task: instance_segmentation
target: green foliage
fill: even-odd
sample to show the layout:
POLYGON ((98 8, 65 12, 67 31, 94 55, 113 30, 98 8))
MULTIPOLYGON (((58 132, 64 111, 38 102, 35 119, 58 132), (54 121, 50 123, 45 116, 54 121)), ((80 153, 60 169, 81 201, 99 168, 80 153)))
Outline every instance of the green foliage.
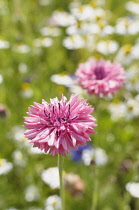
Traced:
MULTIPOLYGON (((68 5, 72 2, 71 0, 65 1, 56 1, 52 0, 49 4, 44 6, 40 5, 39 0, 30 0, 26 1, 16 0, 0 0, 0 40, 4 40, 10 42, 10 47, 6 49, 0 49, 0 74, 3 78, 3 82, 0 85, 0 103, 6 107, 7 115, 5 118, 0 118, 0 158, 5 159, 13 164, 13 169, 7 174, 0 175, 0 210, 5 210, 13 207, 19 210, 31 210, 31 207, 44 209, 44 202, 47 197, 54 194, 60 194, 58 189, 52 189, 42 181, 41 176, 42 171, 47 168, 57 166, 57 157, 53 158, 45 154, 30 154, 27 147, 24 146, 24 142, 18 142, 12 134, 12 129, 16 126, 21 126, 23 123, 23 116, 25 116, 29 105, 35 101, 40 103, 43 97, 47 102, 51 98, 64 94, 68 97, 70 93, 67 88, 52 82, 50 78, 53 74, 57 74, 65 72, 68 74, 74 74, 79 63, 84 62, 91 56, 114 60, 116 55, 103 55, 95 50, 90 52, 85 49, 69 50, 62 45, 62 41, 66 34, 64 26, 61 30, 61 34, 57 37, 53 37, 53 45, 49 47, 37 47, 33 44, 35 39, 40 38, 44 38, 40 33, 41 28, 48 25, 49 18, 54 10, 69 11, 68 5), (39 191, 40 199, 29 202, 25 199, 25 190, 30 185, 35 185, 39 191), (25 165, 17 165, 14 160, 14 151, 21 151, 25 165), (29 51, 22 53, 17 50, 17 47, 24 44, 29 47, 29 51), (24 96, 27 91, 31 91, 32 95, 28 97, 24 96)), ((71 195, 66 190, 66 210, 90 210, 91 206, 92 192, 96 177, 98 181, 97 195, 98 199, 97 210, 139 210, 139 203, 137 199, 131 197, 125 188, 126 183, 135 181, 139 182, 138 168, 139 164, 138 145, 138 139, 139 135, 138 128, 139 118, 134 119, 127 121, 123 119, 116 122, 112 120, 107 106, 112 102, 109 100, 101 99, 99 103, 99 107, 96 106, 95 98, 90 98, 89 102, 95 109, 94 114, 97 119, 98 126, 96 135, 92 137, 92 145, 103 148, 106 152, 108 156, 108 161, 106 165, 97 168, 97 176, 94 175, 94 165, 86 166, 82 163, 76 163, 71 160, 70 156, 65 157, 64 168, 65 172, 78 174, 85 183, 85 190, 82 196, 78 197, 71 195), (126 165, 127 162, 129 159, 129 165, 126 165)), ((113 26, 117 18, 122 17, 129 14, 124 7, 128 0, 108 0, 104 5, 104 10, 109 10, 112 14, 109 21, 113 26)), ((109 35, 109 40, 113 39, 118 41, 120 47, 127 44, 134 44, 138 35, 129 35, 125 36, 118 34, 109 35)), ((114 99, 122 101, 126 93, 125 89, 114 96, 114 99)), ((81 2, 83 5, 91 2, 86 0, 81 2)), ((138 59, 134 62, 138 66, 138 59)), ((137 94, 133 92, 133 97, 137 94)), ((107 38, 103 37, 104 41, 107 38)), ((94 3, 97 1, 90 1, 94 3)))

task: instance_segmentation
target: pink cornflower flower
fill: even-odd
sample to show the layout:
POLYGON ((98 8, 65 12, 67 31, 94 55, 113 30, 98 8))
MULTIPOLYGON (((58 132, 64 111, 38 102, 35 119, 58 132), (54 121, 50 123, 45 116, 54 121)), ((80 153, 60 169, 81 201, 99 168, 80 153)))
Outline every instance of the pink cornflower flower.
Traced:
POLYGON ((97 96, 107 96, 108 94, 117 92, 118 89, 122 87, 125 80, 125 72, 122 66, 118 63, 111 63, 110 61, 106 61, 102 59, 98 61, 92 60, 94 59, 89 59, 87 62, 83 63, 81 63, 76 71, 76 75, 78 78, 77 80, 79 84, 80 84, 82 88, 87 90, 90 95, 94 94, 97 96))
POLYGON ((50 99, 50 103, 48 103, 43 99, 41 104, 34 102, 34 105, 31 106, 28 113, 29 117, 24 117, 25 119, 24 123, 25 123, 24 127, 28 129, 25 133, 25 137, 26 137, 30 140, 34 147, 37 147, 49 154, 52 154, 53 157, 57 154, 60 154, 64 156, 70 151, 70 148, 77 150, 79 145, 85 145, 87 141, 91 141, 89 135, 95 133, 94 129, 91 127, 95 127, 94 121, 96 120, 91 114, 94 109, 86 103, 86 100, 78 99, 78 95, 71 95, 69 102, 66 97, 62 95, 62 99, 59 101, 57 97, 53 99, 50 99))

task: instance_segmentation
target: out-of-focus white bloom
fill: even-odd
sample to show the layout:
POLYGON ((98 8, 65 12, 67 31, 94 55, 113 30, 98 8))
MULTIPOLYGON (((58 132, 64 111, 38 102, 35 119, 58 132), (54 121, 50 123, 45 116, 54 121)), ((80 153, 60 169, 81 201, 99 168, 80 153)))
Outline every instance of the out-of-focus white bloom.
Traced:
POLYGON ((10 139, 11 138, 16 141, 17 141, 17 142, 21 147, 25 147, 23 146, 29 147, 30 145, 28 142, 27 137, 26 139, 24 135, 25 129, 21 126, 14 126, 11 130, 8 135, 10 139))
POLYGON ((63 42, 63 46, 70 50, 80 49, 84 47, 85 46, 85 42, 83 38, 79 35, 75 35, 71 36, 64 38, 63 42))
POLYGON ((48 47, 52 46, 53 42, 53 40, 52 39, 47 37, 42 37, 44 38, 38 38, 34 40, 34 46, 37 47, 48 47))
POLYGON ((5 159, 0 159, 0 175, 5 174, 6 174, 12 170, 13 166, 11 162, 9 162, 5 159))
POLYGON ((1 85, 3 81, 3 77, 0 73, 0 83, 1 85))
POLYGON ((126 107, 124 103, 122 102, 118 102, 114 103, 110 103, 108 107, 108 109, 111 115, 111 119, 114 121, 118 121, 120 119, 125 117, 126 113, 126 107))
POLYGON ((127 65, 131 64, 131 63, 133 60, 134 59, 132 53, 132 45, 128 44, 127 44, 123 46, 118 50, 118 51, 115 57, 115 61, 120 63, 124 65, 127 65))
POLYGON ((125 187, 126 189, 130 194, 132 196, 136 198, 139 198, 139 183, 137 182, 131 182, 127 183, 125 187))
POLYGON ((77 1, 72 1, 68 4, 70 5, 68 6, 70 11, 74 8, 76 8, 80 6, 81 4, 81 2, 77 1))
POLYGON ((32 154, 45 154, 45 152, 37 147, 32 147, 32 144, 29 148, 29 153, 32 154))
POLYGON ((114 33, 115 31, 114 27, 110 25, 106 25, 102 30, 102 36, 110 35, 114 33))
POLYGON ((103 9, 99 7, 97 8, 95 8, 94 11, 94 19, 97 20, 103 19, 107 17, 105 16, 109 16, 109 13, 103 9))
POLYGON ((63 27, 71 25, 76 23, 76 20, 74 16, 67 12, 63 11, 54 11, 50 19, 49 20, 49 24, 53 26, 63 26, 63 27))
POLYGON ((94 11, 93 7, 90 7, 92 6, 87 4, 85 5, 81 5, 77 7, 72 7, 70 10, 71 14, 79 20, 82 21, 89 20, 93 18, 94 18, 94 11))
POLYGON ((49 185, 51 189, 55 189, 60 187, 59 178, 59 176, 58 167, 53 167, 49 168, 45 170, 44 169, 41 175, 42 180, 47 184, 49 185))
POLYGON ((19 166, 24 167, 26 164, 26 162, 24 158, 23 153, 19 150, 15 150, 12 155, 13 155, 14 163, 19 166))
POLYGON ((89 52, 91 52, 95 50, 96 48, 96 36, 92 35, 93 34, 89 34, 84 37, 85 39, 85 46, 89 52))
POLYGON ((132 99, 128 99, 126 105, 127 111, 126 115, 126 119, 128 120, 132 119, 136 117, 139 117, 139 102, 135 99, 137 98, 134 99, 130 98, 132 99))
POLYGON ((42 36, 48 36, 55 37, 59 36, 61 31, 60 30, 59 28, 55 27, 50 27, 49 26, 41 28, 40 32, 42 36))
POLYGON ((73 15, 74 16, 80 21, 91 21, 94 22, 92 21, 96 22, 94 21, 99 20, 105 17, 106 16, 106 12, 101 8, 100 7, 96 8, 92 8, 94 7, 90 4, 91 5, 87 4, 85 5, 79 5, 78 7, 74 7, 70 9, 70 10, 73 15))
POLYGON ((119 48, 119 44, 115 41, 111 40, 107 40, 105 41, 101 41, 98 43, 96 48, 98 52, 103 53, 101 54, 107 55, 115 53, 118 49, 119 48))
POLYGON ((20 91, 20 93, 21 97, 26 98, 31 98, 33 95, 34 94, 32 89, 31 88, 27 88, 20 91))
POLYGON ((139 20, 137 19, 132 19, 128 17, 123 17, 125 18, 121 18, 117 20, 117 25, 116 23, 115 29, 116 33, 123 35, 125 35, 129 34, 134 35, 138 33, 139 31, 139 20))
POLYGON ((0 39, 0 49, 6 49, 10 47, 10 43, 9 42, 2 39, 0 39))
POLYGON ((131 98, 127 98, 125 102, 113 103, 111 103, 108 107, 108 109, 111 115, 111 119, 115 121, 116 121, 122 118, 126 120, 130 120, 134 118, 139 117, 139 102, 135 96, 135 99, 131 98))
POLYGON ((139 59, 139 42, 138 42, 132 47, 132 51, 131 52, 134 59, 139 59))
POLYGON ((107 163, 108 159, 107 155, 105 151, 106 150, 104 150, 100 148, 94 148, 90 149, 84 149, 82 153, 82 160, 85 165, 90 165, 93 160, 97 166, 105 165, 107 163))
POLYGON ((11 207, 7 209, 4 210, 19 210, 17 208, 11 207))
POLYGON ((138 66, 131 66, 126 72, 127 81, 125 85, 126 89, 130 91, 138 91, 139 93, 139 75, 138 66))
POLYGON ((63 85, 67 87, 69 87, 75 84, 76 84, 76 77, 73 75, 58 74, 55 74, 51 76, 51 81, 52 81, 57 84, 63 85))
POLYGON ((79 27, 78 24, 70 26, 66 29, 66 33, 69 35, 78 35, 76 34, 81 35, 86 35, 95 34, 99 34, 103 31, 102 30, 98 24, 90 22, 89 23, 87 22, 84 22, 80 23, 79 27))
POLYGON ((126 9, 131 12, 138 15, 139 13, 139 2, 128 1, 126 4, 126 9))
POLYGON ((34 94, 32 89, 30 85, 30 83, 26 82, 22 84, 20 92, 21 97, 26 98, 31 98, 33 95, 34 94))
POLYGON ((31 49, 30 48, 28 45, 24 44, 18 44, 13 47, 13 51, 19 53, 24 54, 29 53, 31 49))
POLYGON ((50 4, 51 2, 51 0, 39 0, 39 4, 42 6, 45 6, 50 4))
POLYGON ((40 195, 36 186, 32 185, 31 185, 27 187, 25 191, 25 197, 26 201, 30 202, 34 201, 39 200, 40 196, 40 195))
POLYGON ((24 63, 20 63, 18 67, 19 71, 19 72, 25 74, 23 73, 27 73, 28 69, 28 66, 24 63))
POLYGON ((76 76, 74 75, 56 74, 55 74, 51 76, 51 80, 57 84, 66 86, 67 87, 68 87, 70 92, 76 94, 78 94, 80 96, 87 95, 87 94, 86 90, 83 90, 78 84, 77 86, 76 80, 76 76))
POLYGON ((69 87, 69 91, 74 94, 78 94, 80 98, 81 97, 85 97, 86 96, 87 98, 88 94, 87 91, 82 89, 80 86, 76 85, 73 85, 69 87))
POLYGON ((45 209, 43 210, 60 210, 61 208, 61 198, 57 195, 51 195, 53 196, 49 196, 45 201, 45 209))

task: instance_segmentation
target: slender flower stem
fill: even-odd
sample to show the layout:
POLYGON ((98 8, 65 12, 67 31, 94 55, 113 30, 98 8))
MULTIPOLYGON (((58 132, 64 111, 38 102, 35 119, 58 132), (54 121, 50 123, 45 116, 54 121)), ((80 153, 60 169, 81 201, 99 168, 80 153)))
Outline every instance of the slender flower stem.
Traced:
POLYGON ((93 186, 92 199, 92 203, 91 210, 96 210, 97 209, 98 195, 98 190, 97 192, 98 188, 98 184, 97 169, 95 165, 93 168, 94 172, 94 176, 93 177, 94 181, 93 186))
POLYGON ((64 160, 64 156, 58 154, 58 164, 59 172, 60 186, 60 190, 61 204, 61 210, 65 210, 64 205, 64 189, 62 176, 63 172, 63 166, 64 160))
MULTIPOLYGON (((92 198, 91 210, 97 210, 98 200, 98 186, 99 182, 98 177, 98 169, 96 164, 96 162, 93 166, 92 174, 93 180, 92 198)), ((96 145, 98 145, 99 146, 101 142, 101 140, 99 134, 99 117, 100 113, 99 115, 100 102, 100 98, 96 98, 96 102, 95 107, 96 107, 95 109, 97 122, 98 124, 97 128, 97 132, 95 141, 96 145)))

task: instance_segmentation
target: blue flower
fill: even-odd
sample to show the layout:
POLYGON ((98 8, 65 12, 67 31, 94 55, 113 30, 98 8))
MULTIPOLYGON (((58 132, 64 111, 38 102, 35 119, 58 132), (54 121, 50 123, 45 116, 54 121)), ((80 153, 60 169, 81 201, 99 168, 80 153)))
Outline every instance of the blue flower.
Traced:
POLYGON ((92 149, 92 146, 90 145, 86 145, 84 146, 79 146, 77 151, 73 149, 71 149, 70 156, 73 161, 77 162, 81 162, 82 160, 82 153, 84 149, 92 149))

